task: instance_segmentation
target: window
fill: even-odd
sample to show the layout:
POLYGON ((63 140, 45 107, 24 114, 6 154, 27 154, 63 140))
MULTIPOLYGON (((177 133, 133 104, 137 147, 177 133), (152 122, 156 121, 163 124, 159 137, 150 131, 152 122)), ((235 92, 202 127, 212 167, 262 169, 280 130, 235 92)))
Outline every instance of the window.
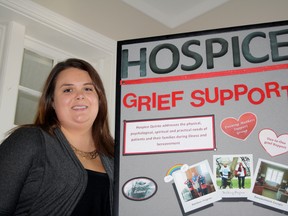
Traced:
POLYGON ((15 125, 29 124, 34 122, 34 119, 37 111, 39 98, 40 98, 44 84, 49 74, 52 69, 58 62, 73 56, 73 55, 50 45, 30 37, 26 35, 24 43, 24 50, 22 60, 22 65, 20 74, 20 78, 17 84, 18 86, 18 91, 16 103, 16 108, 13 121, 15 125))
POLYGON ((271 168, 268 167, 267 170, 266 174, 265 181, 276 182, 274 183, 280 184, 282 181, 284 173, 285 172, 281 171, 271 168))
POLYGON ((24 124, 33 123, 37 108, 39 99, 41 94, 44 83, 53 66, 53 59, 48 58, 40 55, 27 49, 24 49, 23 59, 20 79, 18 91, 18 96, 17 101, 15 118, 14 123, 16 125, 24 124))

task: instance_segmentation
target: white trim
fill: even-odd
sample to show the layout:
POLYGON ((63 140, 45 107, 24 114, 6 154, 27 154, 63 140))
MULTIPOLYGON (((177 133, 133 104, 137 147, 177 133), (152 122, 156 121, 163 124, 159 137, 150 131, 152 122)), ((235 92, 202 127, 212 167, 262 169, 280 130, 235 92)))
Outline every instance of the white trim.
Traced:
POLYGON ((44 56, 49 58, 52 59, 57 62, 63 60, 67 58, 72 57, 71 53, 69 53, 50 45, 50 44, 45 43, 42 41, 36 39, 29 36, 25 36, 24 47, 25 48, 44 56))
POLYGON ((52 28, 57 31, 74 38, 80 41, 96 48, 100 49, 104 52, 111 54, 111 52, 115 52, 116 43, 117 42, 113 40, 96 32, 60 15, 41 6, 29 0, 0 0, 0 6, 4 7, 15 12, 40 24, 52 28))
POLYGON ((29 95, 35 97, 39 99, 40 98, 42 93, 38 91, 33 90, 29 88, 23 86, 19 86, 18 88, 21 92, 29 95))
POLYGON ((2 123, 0 126, 0 140, 4 138, 4 134, 9 130, 14 127, 14 118, 16 107, 18 91, 18 85, 20 77, 22 59, 23 55, 23 51, 25 30, 25 26, 19 24, 15 22, 9 22, 7 27, 7 31, 5 37, 5 47, 4 51, 5 55, 3 55, 1 69, 3 81, 3 85, 0 87, 1 97, 0 118, 2 123))
MULTIPOLYGON (((5 40, 6 32, 7 25, 5 25, 1 23, 0 24, 0 99, 2 98, 3 91, 2 93, 1 89, 4 84, 4 73, 3 68, 4 56, 3 54, 5 50, 5 46, 4 48, 5 42, 4 44, 5 40)), ((1 109, 1 105, 2 101, 0 100, 0 111, 1 109)))

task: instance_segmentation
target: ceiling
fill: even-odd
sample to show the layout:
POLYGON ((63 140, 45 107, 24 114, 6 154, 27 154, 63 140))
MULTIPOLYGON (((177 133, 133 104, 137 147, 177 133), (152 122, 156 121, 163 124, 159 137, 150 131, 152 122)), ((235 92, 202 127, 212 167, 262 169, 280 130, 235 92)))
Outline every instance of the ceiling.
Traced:
POLYGON ((121 0, 124 2, 154 19, 167 26, 167 27, 174 28, 183 24, 202 14, 203 14, 230 0, 180 0, 176 1, 162 0, 121 0))
POLYGON ((185 0, 103 0, 105 1, 97 0, 31 0, 42 6, 68 18, 97 32, 116 41, 122 40, 147 37, 187 32, 201 31, 202 30, 229 27, 277 21, 288 20, 288 0, 185 0))

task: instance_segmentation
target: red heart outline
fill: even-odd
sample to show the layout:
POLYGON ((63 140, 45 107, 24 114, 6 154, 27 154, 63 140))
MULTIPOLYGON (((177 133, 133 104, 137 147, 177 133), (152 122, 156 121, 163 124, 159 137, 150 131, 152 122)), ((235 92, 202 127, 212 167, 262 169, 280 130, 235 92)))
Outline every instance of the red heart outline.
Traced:
POLYGON ((250 112, 248 112, 243 114, 238 118, 240 119, 236 119, 232 117, 225 118, 221 123, 221 128, 223 132, 227 135, 240 140, 246 140, 249 135, 251 134, 255 127, 257 122, 257 118, 256 115, 250 112))

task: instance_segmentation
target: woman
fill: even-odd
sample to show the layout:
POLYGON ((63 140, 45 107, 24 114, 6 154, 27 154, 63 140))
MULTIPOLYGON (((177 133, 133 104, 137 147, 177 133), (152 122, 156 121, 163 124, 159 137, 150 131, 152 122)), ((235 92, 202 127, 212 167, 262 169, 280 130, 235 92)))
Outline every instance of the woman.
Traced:
POLYGON ((46 82, 39 104, 38 110, 34 124, 22 126, 14 130, 10 135, 0 146, 0 215, 33 215, 37 216, 48 215, 57 215, 61 216, 68 215, 99 215, 104 216, 112 214, 113 161, 114 149, 114 141, 110 134, 107 115, 107 102, 103 85, 99 75, 89 63, 79 59, 69 59, 57 64, 52 70, 46 82))
POLYGON ((243 165, 242 162, 240 162, 237 169, 236 168, 237 172, 236 175, 238 178, 238 186, 240 190, 242 188, 245 189, 245 179, 247 172, 246 174, 246 169, 243 165))

